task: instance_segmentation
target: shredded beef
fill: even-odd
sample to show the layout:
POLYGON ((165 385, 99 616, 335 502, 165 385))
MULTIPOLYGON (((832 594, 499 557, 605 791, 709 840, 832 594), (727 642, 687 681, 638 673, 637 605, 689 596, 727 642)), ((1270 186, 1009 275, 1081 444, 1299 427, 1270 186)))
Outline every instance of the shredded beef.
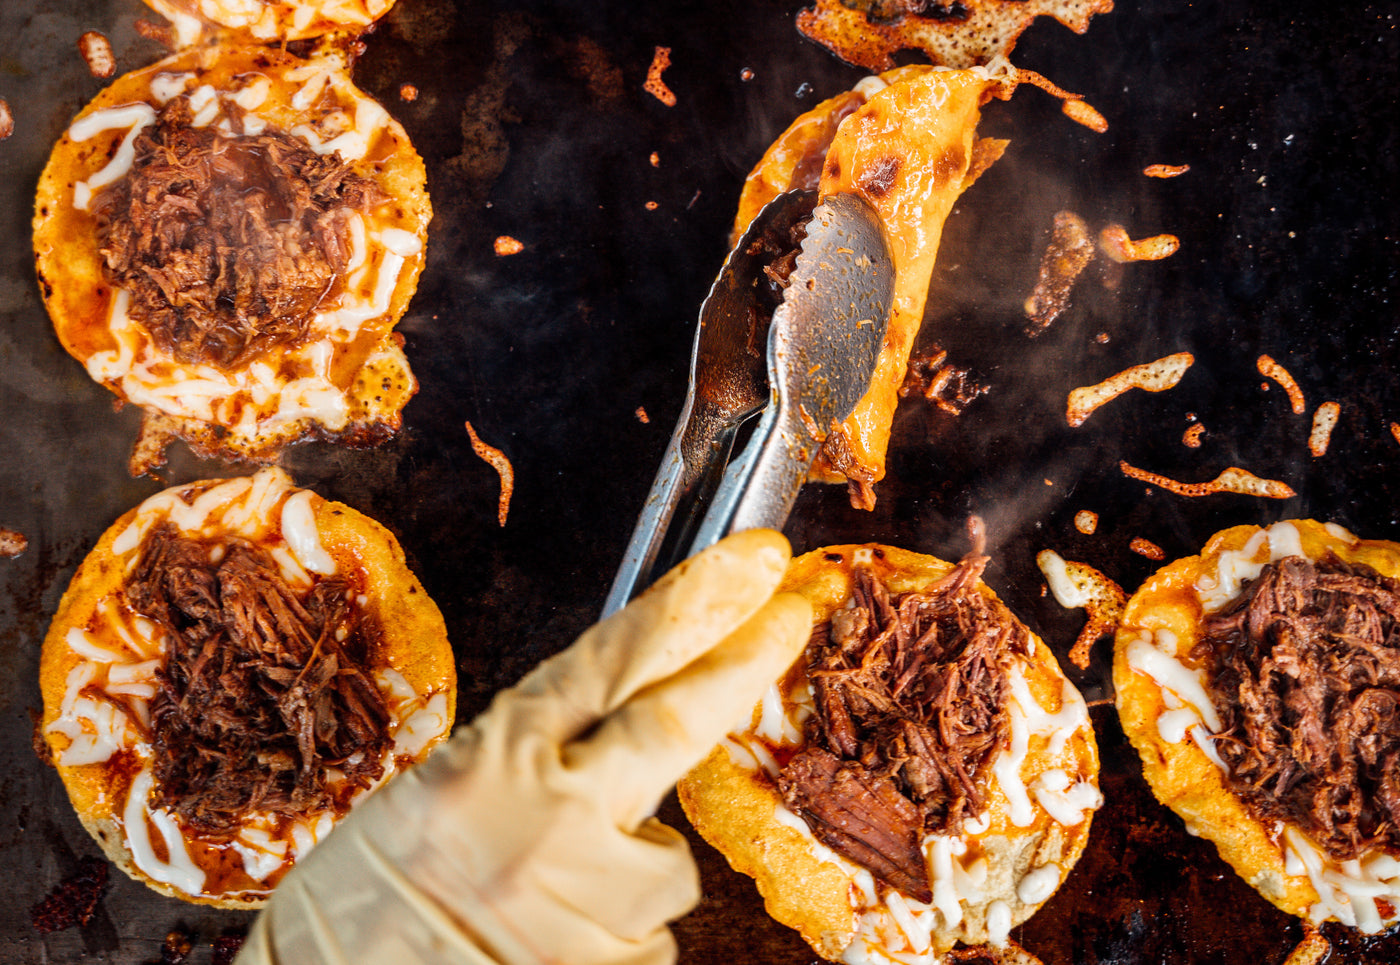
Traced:
POLYGON ((773 315, 783 301, 817 201, 817 194, 813 191, 792 209, 796 220, 784 230, 774 223, 750 242, 747 254, 757 259, 752 303, 748 307, 749 322, 748 353, 760 360, 766 359, 768 336, 773 315))
POLYGON ((821 842, 867 868, 883 883, 923 902, 932 899, 921 843, 926 834, 948 832, 986 807, 985 777, 1010 728, 1005 710, 1006 670, 1013 654, 1029 652, 1029 634, 1010 614, 975 589, 988 558, 973 554, 927 590, 894 597, 868 569, 857 569, 852 603, 815 631, 805 657, 817 711, 807 723, 806 742, 780 772, 778 784, 787 806, 804 819, 821 842))
POLYGON ((1297 824, 1336 860, 1349 860, 1374 847, 1400 856, 1400 606, 1400 583, 1364 565, 1346 563, 1330 555, 1318 563, 1292 556, 1267 566, 1238 599, 1208 619, 1193 655, 1204 662, 1213 698, 1224 728, 1215 745, 1229 769, 1228 786, 1262 817, 1297 824))
POLYGON ((366 787, 383 774, 382 757, 390 746, 386 703, 365 669, 374 630, 357 618, 350 601, 354 589, 338 578, 322 578, 300 595, 285 581, 269 552, 239 539, 220 544, 187 538, 167 525, 150 533, 124 590, 133 608, 159 624, 169 639, 151 712, 156 804, 176 813, 191 828, 215 834, 230 832, 250 810, 299 816, 339 806, 327 786, 327 767, 337 767, 350 787, 366 787))
POLYGON ((211 126, 193 128, 188 96, 174 98, 134 141, 135 157, 130 174, 99 194, 95 202, 100 246, 109 280, 131 292, 130 315, 149 330, 158 347, 184 362, 234 366, 253 359, 274 345, 294 345, 306 336, 311 312, 349 262, 348 210, 365 210, 383 197, 376 184, 350 170, 350 163, 334 152, 319 156, 298 138, 274 130, 255 135, 228 135, 211 126))

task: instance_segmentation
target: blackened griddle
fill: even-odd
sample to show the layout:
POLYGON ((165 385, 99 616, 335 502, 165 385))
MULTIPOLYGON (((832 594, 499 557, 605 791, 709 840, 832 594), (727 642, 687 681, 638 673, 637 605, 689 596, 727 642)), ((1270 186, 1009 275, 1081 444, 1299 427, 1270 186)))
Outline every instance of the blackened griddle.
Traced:
MULTIPOLYGON (((1032 89, 986 107, 981 134, 1011 138, 1009 151, 963 198, 946 227, 924 334, 989 390, 956 419, 914 399, 902 406, 874 512, 853 511, 839 487, 806 486, 787 528, 797 550, 870 539, 957 559, 967 513, 987 519, 994 588, 1063 658, 1084 619, 1044 596, 1034 557, 1044 547, 1096 566, 1131 591, 1159 565, 1128 550, 1132 537, 1151 539, 1171 558, 1192 553, 1218 528, 1302 515, 1334 520, 1367 537, 1400 539, 1395 503, 1400 391, 1392 371, 1397 342, 1397 100, 1400 47, 1396 4, 1122 2, 1080 37, 1047 20, 1024 35, 1013 59, 1088 97, 1111 124, 1097 135, 1064 119, 1056 102, 1032 89), (1068 311, 1037 339, 1025 336, 1023 307, 1056 211, 1075 210, 1095 229, 1117 221, 1135 237, 1172 231, 1183 245, 1171 260, 1085 272, 1068 311), (1134 364, 1186 349, 1198 360, 1174 391, 1124 396, 1072 430, 1063 421, 1066 392, 1134 364), (1227 495, 1187 500, 1124 477, 1119 460, 1186 481, 1207 480, 1232 463, 1289 483, 1299 495, 1285 502, 1227 495), (1305 447, 1311 410, 1327 399, 1344 407, 1327 455, 1314 459, 1305 447), (1309 404, 1301 417, 1254 367, 1267 352, 1297 377, 1309 404), (1192 165, 1180 179, 1144 178, 1149 163, 1192 165), (1180 443, 1192 417, 1206 428, 1199 450, 1180 443), (1092 536, 1072 525, 1080 509, 1100 514, 1092 536)), ((427 162, 435 211, 426 274, 401 328, 421 387, 398 438, 372 452, 304 444, 283 460, 298 482, 374 516, 396 532, 446 617, 459 660, 462 719, 593 622, 683 398, 695 312, 719 266, 744 173, 793 117, 863 76, 795 32, 798 2, 596 3, 403 0, 365 41, 354 76, 402 121, 427 162), (496 525, 497 474, 472 453, 464 419, 513 460, 517 486, 506 527, 496 525), (656 46, 671 48, 671 108, 641 89, 656 46), (520 255, 497 257, 492 241, 505 234, 523 242, 520 255)), ((90 77, 74 46, 84 29, 108 34, 124 73, 161 56, 133 25, 155 16, 137 0, 57 0, 0 7, 0 92, 15 114, 16 134, 1 143, 0 384, 0 523, 30 538, 24 556, 0 560, 0 841, 6 900, 0 913, 0 962, 158 961, 164 935, 178 925, 197 936, 192 962, 209 962, 211 939, 251 919, 169 901, 119 875, 92 925, 43 937, 30 927, 29 908, 97 849, 72 815, 57 779, 29 750, 39 643, 69 576, 115 516, 165 485, 249 469, 196 461, 177 445, 160 482, 125 475, 136 412, 119 411, 56 342, 37 294, 27 229, 35 181, 54 140, 103 83, 90 77)), ((1096 707, 1106 801, 1079 867, 1042 912, 1013 936, 1048 964, 1282 962, 1302 928, 1265 903, 1149 795, 1108 706, 1096 707)), ((675 929, 685 965, 744 959, 757 965, 805 965, 815 958, 795 934, 764 916, 752 884, 692 835, 706 897, 675 929)), ((1331 962, 1396 961, 1396 939, 1340 941, 1331 962)), ((1065 667, 1091 700, 1108 698, 1106 647, 1084 674, 1065 667)), ((661 817, 687 828, 673 800, 661 817)))

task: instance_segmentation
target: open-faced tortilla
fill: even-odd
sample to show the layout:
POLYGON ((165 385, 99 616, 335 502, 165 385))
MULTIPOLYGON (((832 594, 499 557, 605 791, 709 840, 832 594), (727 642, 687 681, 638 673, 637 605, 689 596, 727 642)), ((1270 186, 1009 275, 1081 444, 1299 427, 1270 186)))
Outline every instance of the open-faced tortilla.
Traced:
POLYGON ((430 211, 423 163, 400 126, 332 60, 304 61, 276 49, 212 47, 188 51, 119 78, 84 109, 56 145, 38 184, 34 225, 36 267, 43 296, 61 343, 102 384, 205 455, 266 461, 303 436, 324 435, 353 444, 373 444, 399 428, 403 406, 418 388, 393 327, 406 309, 421 272, 430 211))
POLYGON ((148 6, 171 21, 179 46, 194 43, 209 26, 259 42, 283 42, 317 37, 336 32, 360 32, 388 12, 396 0, 145 0, 148 6))
MULTIPOLYGON (((1091 816, 1102 800, 1097 786, 1098 753, 1085 704, 1046 646, 1016 620, 979 578, 985 557, 972 557, 958 565, 879 544, 830 546, 793 561, 782 588, 803 594, 813 604, 815 631, 807 652, 755 709, 749 729, 731 735, 679 784, 679 799, 700 834, 726 857, 734 869, 754 877, 769 913, 797 930, 822 957, 848 962, 937 962, 956 944, 1007 946, 1009 931, 1039 908, 1066 878, 1088 839, 1091 816), (881 726, 906 734, 896 751, 857 713, 856 742, 865 763, 831 748, 827 738, 840 715, 817 709, 825 697, 816 677, 841 678, 829 661, 833 627, 860 625, 866 600, 893 601, 894 608, 929 606, 921 621, 894 630, 885 601, 868 611, 881 614, 879 640, 856 662, 902 684, 881 726), (891 872, 887 852, 868 862, 838 840, 861 824, 860 807, 827 809, 795 769, 837 758, 832 786, 855 780, 887 804, 892 790, 923 815, 899 827, 905 851, 891 872), (911 764, 883 782, 873 776, 917 739, 932 740, 940 720, 964 723, 994 700, 1001 724, 976 732, 980 764, 970 771, 972 792, 930 787, 929 769, 914 778, 911 764), (950 660, 933 656, 936 650, 891 642, 908 629, 938 624, 931 637, 950 660), (938 719, 913 709, 937 702, 954 716, 938 719)), ((973 758, 954 754, 908 754, 955 771, 973 758)))
POLYGON ((1318 922, 1334 919, 1373 933, 1400 921, 1400 798, 1396 794, 1400 755, 1396 713, 1400 700, 1400 654, 1394 638, 1400 607, 1400 545, 1358 538, 1337 525, 1291 519, 1266 528, 1239 525, 1214 535, 1198 556, 1183 558, 1158 571, 1130 598, 1115 639, 1114 674, 1118 712, 1125 732, 1142 757, 1144 775, 1157 798, 1182 817, 1190 831, 1210 841, 1243 879, 1283 911, 1318 922), (1256 758, 1244 748, 1264 746, 1250 733, 1254 724, 1278 752, 1256 758), (1232 620, 1260 630, 1258 636, 1233 636, 1225 630, 1232 620), (1327 774, 1348 771, 1351 780, 1334 784, 1327 774), (1258 789, 1241 795, 1241 782, 1258 789), (1343 817, 1354 806, 1359 820, 1343 817), (1335 618, 1323 635, 1314 631, 1335 618), (1242 780, 1231 782, 1232 765, 1242 780))
POLYGON ((283 875, 366 793, 422 758, 448 734, 455 714, 455 668, 441 614, 407 566, 401 549, 389 531, 351 508, 295 488, 282 470, 265 469, 250 477, 197 482, 163 491, 117 519, 83 562, 64 595, 43 645, 40 672, 43 707, 41 731, 80 820, 116 865, 159 892, 202 904, 243 909, 260 905, 283 875))
POLYGON ((862 81, 854 90, 827 100, 795 120, 768 150, 746 179, 733 232, 736 239, 768 201, 790 189, 819 189, 819 197, 852 192, 872 205, 885 229, 896 274, 888 328, 871 385, 850 416, 831 431, 816 460, 811 477, 826 482, 850 482, 853 505, 873 507, 872 485, 883 477, 891 423, 913 344, 920 327, 943 226, 959 196, 1000 156, 1008 142, 975 137, 981 106, 993 97, 1008 97, 1015 84, 982 68, 960 71, 908 65, 862 81))

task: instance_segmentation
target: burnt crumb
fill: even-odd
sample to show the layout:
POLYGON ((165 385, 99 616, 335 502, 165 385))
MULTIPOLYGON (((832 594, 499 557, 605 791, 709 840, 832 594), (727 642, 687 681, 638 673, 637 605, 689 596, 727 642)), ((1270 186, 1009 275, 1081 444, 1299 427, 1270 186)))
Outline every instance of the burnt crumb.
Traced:
POLYGON ((935 346, 931 351, 911 358, 904 380, 899 390, 900 397, 920 396, 943 412, 954 416, 958 415, 974 400, 987 392, 987 388, 973 381, 968 371, 950 364, 947 360, 947 352, 935 346))
POLYGON ((55 766, 52 750, 43 734, 41 713, 36 708, 29 708, 28 713, 30 717, 32 726, 31 737, 31 746, 38 760, 45 765, 51 767, 55 766))
POLYGON ((136 33, 144 38, 155 42, 165 47, 169 50, 174 50, 177 46, 175 41, 174 32, 171 26, 167 24, 159 24, 143 19, 138 19, 135 24, 136 33))
POLYGON ((187 965, 194 947, 193 935, 182 927, 178 926, 168 933, 161 947, 161 954, 159 960, 149 960, 145 965, 187 965))
POLYGON ((43 899, 31 909, 31 923, 38 932, 46 934, 78 926, 86 926, 92 921, 98 905, 109 888, 108 867, 106 860, 85 856, 79 862, 78 871, 64 879, 43 899))
POLYGON ((27 538, 20 532, 0 527, 0 557, 12 557, 20 555, 27 547, 28 543, 27 538))
POLYGON ((246 940, 246 931, 232 929, 228 929, 213 941, 213 953, 211 958, 210 965, 231 965, 246 940))

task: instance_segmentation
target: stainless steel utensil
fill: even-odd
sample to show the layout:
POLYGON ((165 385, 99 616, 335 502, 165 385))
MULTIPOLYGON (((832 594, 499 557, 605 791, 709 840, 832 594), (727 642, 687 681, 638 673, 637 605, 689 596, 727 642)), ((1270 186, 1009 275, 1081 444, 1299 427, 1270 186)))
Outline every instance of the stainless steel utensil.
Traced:
POLYGON ((694 341, 687 398, 603 609, 604 616, 622 608, 630 598, 678 561, 719 482, 740 426, 758 412, 769 399, 764 346, 767 332, 756 330, 759 323, 759 278, 765 258, 760 239, 788 237, 794 227, 808 216, 815 202, 814 192, 787 192, 764 207, 732 249, 701 307, 694 341))
POLYGON ((888 324, 894 277, 883 229, 873 210, 859 196, 843 194, 830 197, 815 210, 784 300, 774 314, 769 334, 767 363, 772 399, 744 452, 726 470, 720 486, 689 550, 692 555, 731 532, 760 527, 782 528, 827 431, 850 414, 869 386, 888 324))
POLYGON ((810 192, 783 194, 766 206, 732 251, 701 311, 686 403, 602 612, 605 616, 617 610, 674 563, 740 528, 783 525, 827 428, 847 416, 868 387, 888 320, 894 273, 882 227, 870 207, 852 194, 832 197, 814 210, 780 305, 775 309, 767 336, 766 379, 754 343, 755 285, 762 264, 754 242, 766 233, 783 238, 811 204, 810 192), (740 459, 724 471, 737 429, 767 400, 767 409, 740 459))

